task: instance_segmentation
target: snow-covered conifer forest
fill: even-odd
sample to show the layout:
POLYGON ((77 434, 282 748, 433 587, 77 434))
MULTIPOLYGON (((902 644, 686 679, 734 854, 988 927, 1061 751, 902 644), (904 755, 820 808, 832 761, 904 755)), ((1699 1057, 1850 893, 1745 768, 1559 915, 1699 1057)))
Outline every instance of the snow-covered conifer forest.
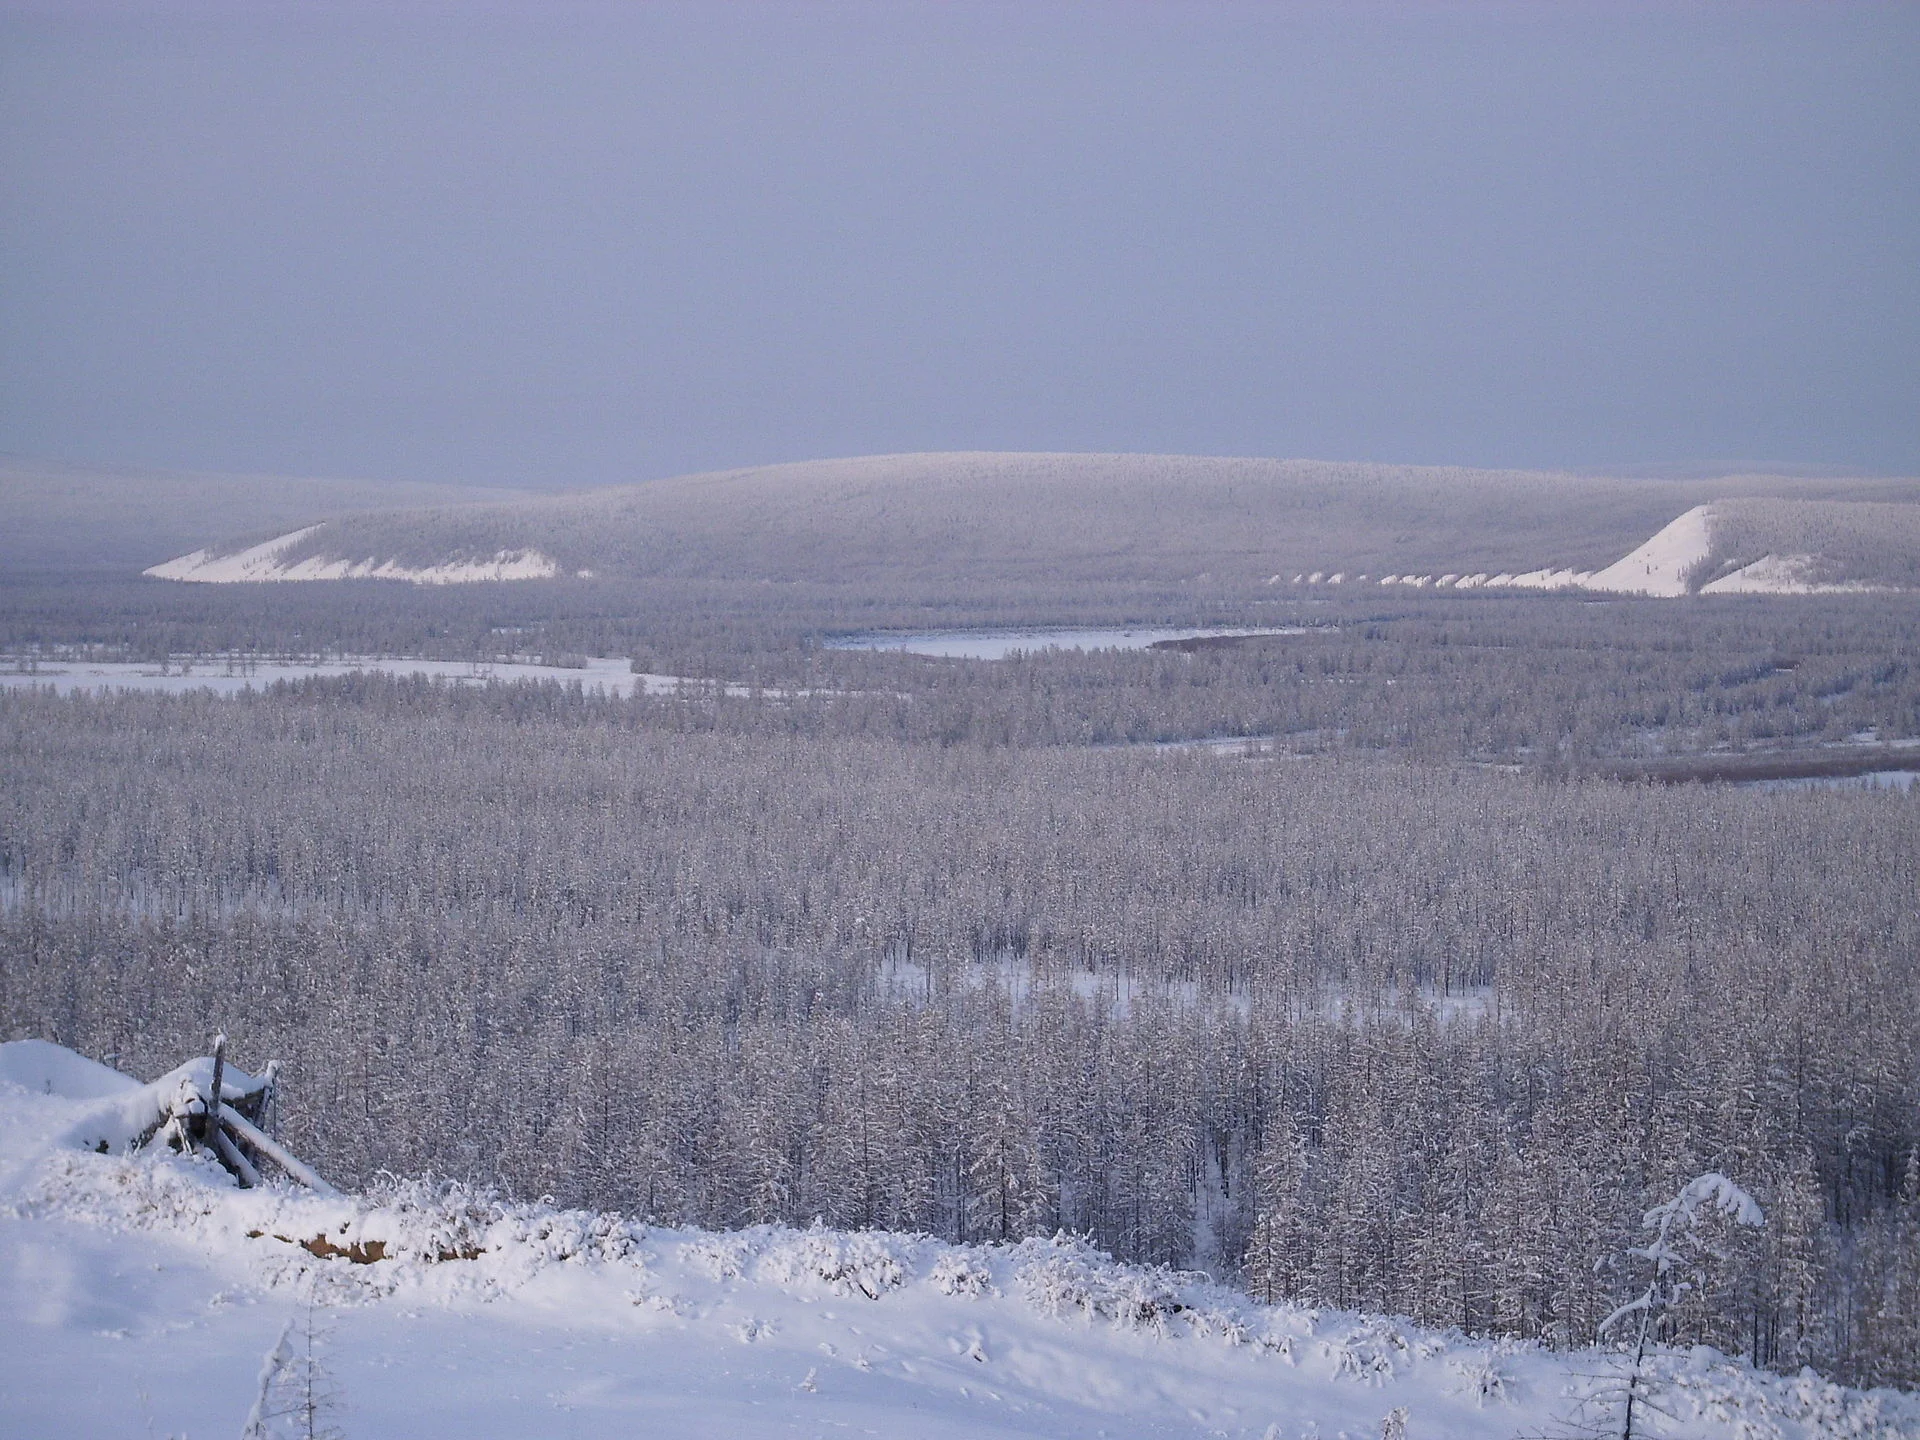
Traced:
POLYGON ((1920 3, 1166 0, 0 0, 0 1440, 1920 1440, 1920 3))
MULTIPOLYGON (((1237 1301, 1392 1316, 1434 1332, 1607 1356, 1645 1320, 1646 1339, 1857 1386, 1920 1387, 1920 797, 1907 785, 1920 736, 1920 603, 1905 593, 1604 599, 1573 593, 1351 594, 1284 586, 886 584, 542 581, 429 588, 382 580, 220 587, 47 572, 8 580, 0 608, 0 1039, 53 1041, 141 1079, 166 1073, 223 1029, 247 1066, 277 1058, 284 1143, 346 1191, 552 1205, 774 1252, 797 1232, 945 1247, 1023 1276, 1047 1245, 1205 1276, 1237 1301), (1214 627, 1259 632, 1134 649, 1031 649, 990 661, 859 647, 875 634, 1007 624, 1214 627), (1642 1220, 1705 1175, 1752 1203, 1690 1207, 1685 1281, 1649 1280, 1642 1220), (367 670, 214 691, 198 681, 316 657, 430 656, 471 666, 438 680, 367 670), (568 681, 585 657, 620 657, 658 682, 615 693, 568 681), (68 683, 108 661, 166 673, 161 694, 68 683), (507 660, 552 666, 542 682, 488 679, 507 660)), ((263 1406, 288 1403, 298 1326, 261 1337, 263 1406)), ((226 1215, 149 1175, 168 1215, 226 1215)), ((898 1251, 887 1265, 934 1266, 934 1250, 898 1251)), ((13 1213, 45 1211, 45 1184, 13 1213)))

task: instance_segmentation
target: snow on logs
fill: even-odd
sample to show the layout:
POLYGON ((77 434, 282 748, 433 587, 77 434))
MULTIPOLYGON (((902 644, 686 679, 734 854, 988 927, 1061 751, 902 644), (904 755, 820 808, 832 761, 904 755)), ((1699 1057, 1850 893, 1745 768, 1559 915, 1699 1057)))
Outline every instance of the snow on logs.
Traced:
POLYGON ((46 1091, 100 1102, 61 1136, 64 1144, 101 1153, 128 1152, 160 1141, 176 1149, 208 1151, 245 1187, 259 1186, 264 1161, 316 1194, 332 1196, 338 1192, 263 1128, 275 1096, 278 1066, 272 1061, 260 1076, 252 1076, 226 1063, 224 1035, 215 1037, 212 1055, 191 1060, 145 1085, 61 1050, 52 1058, 73 1061, 58 1071, 39 1051, 59 1051, 40 1042, 16 1042, 10 1049, 33 1047, 32 1055, 8 1059, 32 1059, 47 1073, 39 1087, 46 1091), (67 1083, 82 1065, 84 1086, 67 1083))

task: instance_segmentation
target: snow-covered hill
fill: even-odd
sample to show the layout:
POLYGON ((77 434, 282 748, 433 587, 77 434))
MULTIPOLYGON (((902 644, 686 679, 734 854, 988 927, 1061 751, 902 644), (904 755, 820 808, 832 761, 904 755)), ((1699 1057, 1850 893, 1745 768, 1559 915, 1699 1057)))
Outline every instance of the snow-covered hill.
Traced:
MULTIPOLYGON (((1383 577, 1379 583, 1460 588, 1498 587, 1581 590, 1671 598, 1692 594, 1811 594, 1911 589, 1920 584, 1920 505, 1835 501, 1738 499, 1691 507, 1621 559, 1596 571, 1545 568, 1517 573, 1450 573, 1383 577)), ((1307 583, 1322 583, 1323 575, 1302 576, 1307 583)))
MULTIPOLYGON (((1567 1354, 1419 1329, 1397 1320, 1259 1303, 1195 1277, 1116 1264, 1071 1237, 1005 1246, 955 1246, 916 1236, 766 1228, 728 1234, 653 1228, 615 1216, 512 1203, 454 1186, 394 1180, 369 1196, 327 1197, 272 1186, 242 1191, 211 1161, 164 1152, 120 1153, 125 1138, 194 1064, 147 1087, 55 1046, 29 1041, 0 1046, 0 1312, 9 1317, 0 1356, 0 1435, 239 1435, 267 1380, 270 1399, 306 1372, 307 1346, 351 1436, 583 1436, 1269 1437, 1361 1440, 1402 1419, 1408 1440, 1572 1433, 1567 1422, 1603 1416, 1623 1359, 1603 1351, 1567 1354)), ((1645 1434, 1684 1437, 1920 1436, 1920 1399, 1756 1372, 1708 1350, 1659 1355, 1660 1413, 1644 1412, 1645 1434)))
POLYGON ((1556 586, 1587 579, 1693 508, 1755 496, 1826 502, 1875 501, 1920 517, 1920 482, 1728 477, 1706 480, 1620 480, 1562 474, 1188 456, 946 453, 816 461, 690 476, 504 504, 477 504, 355 515, 295 530, 209 545, 147 571, 158 578, 223 582, 381 577, 431 582, 588 576, 850 584, 874 587, 1173 583, 1252 584, 1295 574, 1399 584, 1556 586))
POLYGON ((35 573, 129 574, 223 534, 284 533, 297 526, 358 511, 489 502, 528 497, 531 492, 515 489, 400 481, 324 479, 298 476, 188 473, 88 466, 0 455, 0 572, 12 577, 35 573))

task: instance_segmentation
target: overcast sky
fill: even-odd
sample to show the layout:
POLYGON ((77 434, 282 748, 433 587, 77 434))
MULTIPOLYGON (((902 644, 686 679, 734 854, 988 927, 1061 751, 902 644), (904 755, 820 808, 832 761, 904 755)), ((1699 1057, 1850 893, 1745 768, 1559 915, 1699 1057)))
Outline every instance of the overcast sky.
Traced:
POLYGON ((1752 461, 1920 472, 1920 5, 1413 4, 1387 8, 1198 5, 424 6, 0 5, 0 452, 160 466, 560 485, 828 455, 950 448, 1129 450, 1589 468, 1752 461))

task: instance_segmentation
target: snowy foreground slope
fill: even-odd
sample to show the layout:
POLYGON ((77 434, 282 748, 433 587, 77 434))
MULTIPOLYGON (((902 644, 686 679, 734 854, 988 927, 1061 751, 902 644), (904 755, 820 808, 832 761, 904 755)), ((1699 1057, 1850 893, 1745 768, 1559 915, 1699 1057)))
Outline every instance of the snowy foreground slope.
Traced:
MULTIPOLYGON (((341 1408, 330 1418, 347 1436, 686 1436, 1373 1437, 1401 1409, 1408 1440, 1573 1433, 1579 1395, 1612 1387, 1620 1358, 1597 1351, 1565 1355, 1421 1330, 1391 1319, 1259 1304, 1192 1278, 1115 1264, 1073 1239, 965 1248, 918 1237, 762 1228, 728 1235, 656 1228, 610 1216, 507 1203, 453 1188, 397 1181, 375 1195, 325 1198, 290 1189, 239 1190, 214 1164, 168 1153, 112 1154, 194 1066, 145 1087, 63 1049, 28 1040, 0 1047, 0 1436, 240 1435, 259 1392, 263 1364, 291 1318, 326 1332, 317 1351, 341 1408)), ((1703 1350, 1659 1356, 1665 1416, 1644 1414, 1642 1433, 1680 1437, 1920 1436, 1920 1398, 1766 1375, 1703 1350)))

